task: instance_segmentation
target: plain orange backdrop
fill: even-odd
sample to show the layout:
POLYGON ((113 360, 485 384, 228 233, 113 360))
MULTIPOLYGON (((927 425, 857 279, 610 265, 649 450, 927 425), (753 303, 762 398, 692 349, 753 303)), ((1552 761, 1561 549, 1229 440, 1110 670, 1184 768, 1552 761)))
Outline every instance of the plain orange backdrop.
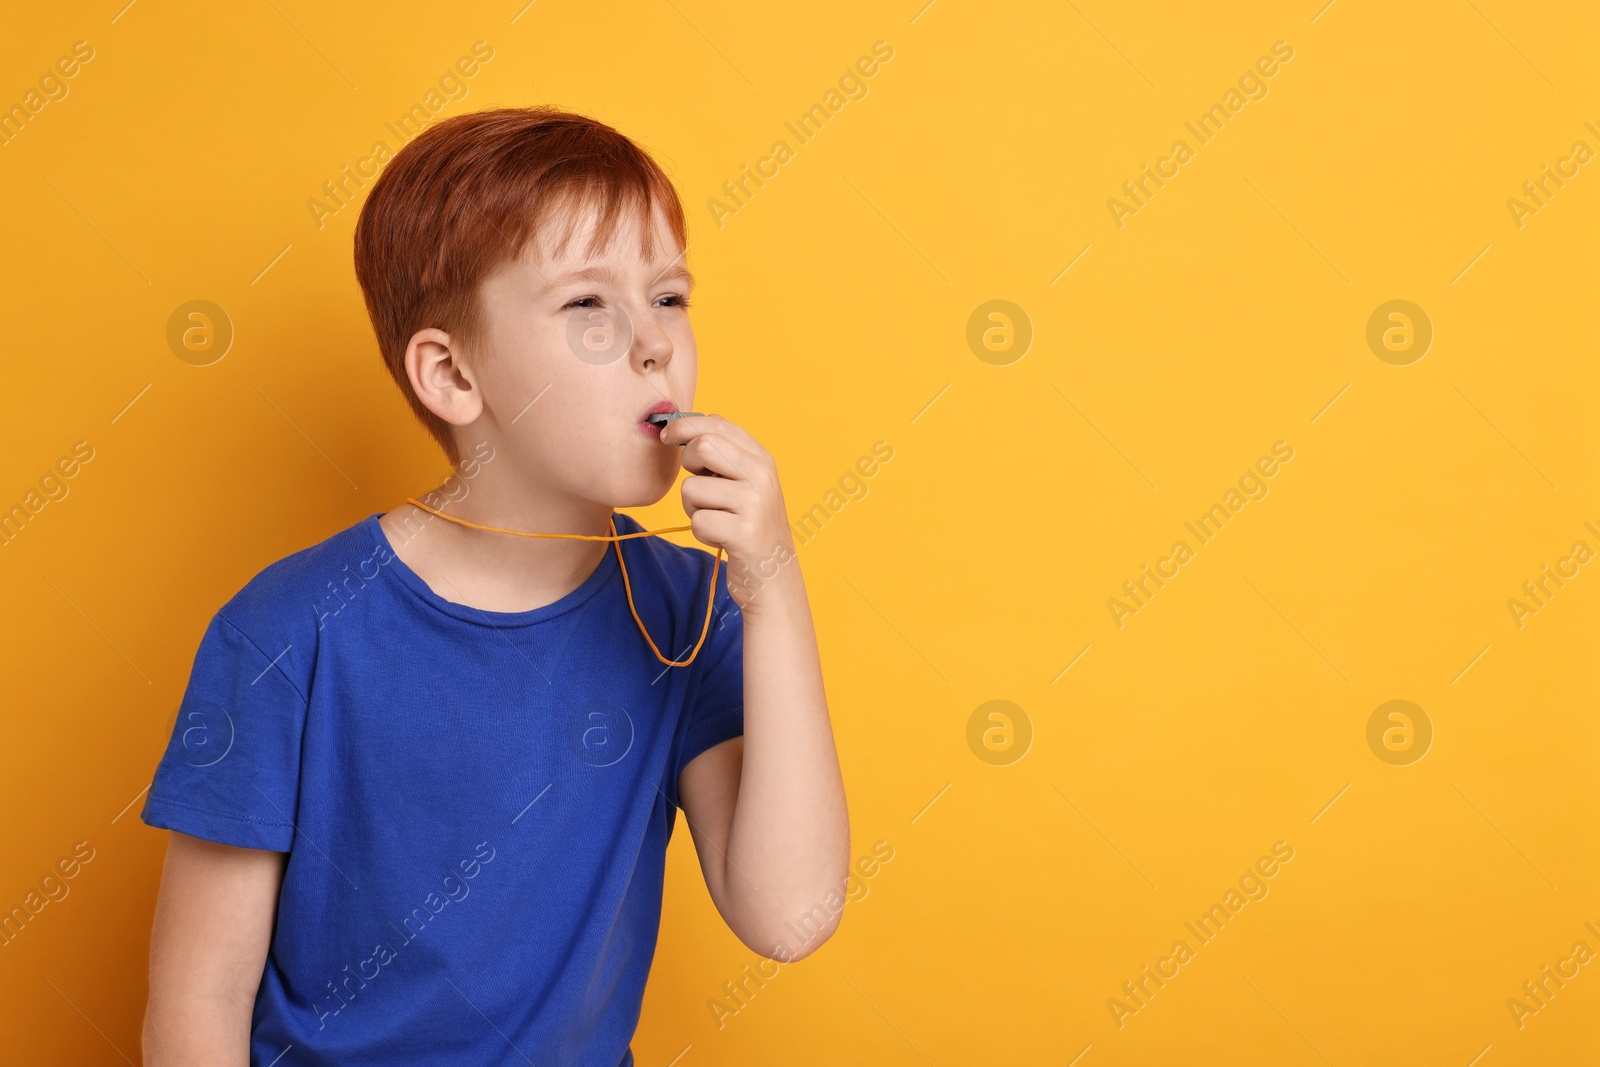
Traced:
MULTIPOLYGON (((1600 1058, 1600 977, 1591 963, 1521 1018, 1507 1004, 1584 942, 1600 950, 1596 845, 1596 566, 1589 562, 1522 617, 1508 605, 1582 541, 1600 550, 1593 310, 1600 175, 1584 164, 1530 213, 1508 205, 1582 141, 1600 150, 1596 10, 1583 4, 1284 2, 1219 5, 826 3, 779 10, 723 2, 175 5, 117 0, 12 10, 0 39, 0 104, 40 102, 0 145, 8 417, 0 422, 0 508, 60 491, 0 551, 5 626, 0 906, 22 901, 81 842, 93 853, 0 955, 6 1063, 135 1063, 163 835, 136 818, 207 619, 265 565, 436 483, 446 466, 382 371, 350 264, 359 191, 336 212, 312 206, 406 114, 552 102, 611 121, 663 160, 689 210, 702 374, 697 405, 743 424, 777 457, 792 518, 822 506, 827 523, 801 547, 850 798, 854 856, 891 848, 821 953, 751 982, 757 963, 714 914, 683 832, 672 841, 662 936, 635 1048, 640 1065, 783 1064, 1579 1064, 1600 1058), (1216 502, 1280 440, 1294 457, 1121 626, 1110 607, 1216 502), (1124 988, 1151 968, 1280 841, 1294 854, 1157 992, 1136 1004, 1124 988), (1368 320, 1388 301, 1409 300, 1433 328, 1423 357, 1398 365, 1368 347, 1368 320), (1400 766, 1368 744, 1368 720, 1393 699, 1418 707, 1432 730, 1425 756, 1400 766), (168 320, 195 299, 216 305, 233 335, 221 359, 181 359, 168 320), (1205 144, 1187 130, 1278 43, 1294 52, 1205 144), (782 141, 788 157, 729 214, 712 204, 782 141), (894 52, 856 92, 842 79, 880 41, 894 52), (443 78, 480 41, 494 52, 456 91, 443 78), (828 122, 804 142, 787 128, 820 103, 828 122), (867 480, 850 475, 881 441, 894 455, 867 480), (1117 212, 1147 164, 1170 175, 1117 212), (76 446, 93 457, 52 482, 76 446), (1193 158, 1160 165, 1184 139, 1193 158)), ((676 494, 636 514, 650 528, 683 523, 676 494)))

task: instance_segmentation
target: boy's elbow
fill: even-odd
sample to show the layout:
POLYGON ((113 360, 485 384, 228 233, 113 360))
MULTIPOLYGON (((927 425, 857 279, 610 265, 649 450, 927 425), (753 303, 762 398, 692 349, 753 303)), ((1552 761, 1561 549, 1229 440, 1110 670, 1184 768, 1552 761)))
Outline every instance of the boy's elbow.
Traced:
POLYGON ((768 959, 783 963, 799 961, 819 949, 839 929, 846 904, 859 897, 852 893, 847 833, 838 859, 827 865, 832 869, 820 882, 808 878, 779 890, 761 890, 747 880, 718 883, 723 893, 712 892, 720 913, 730 929, 746 947, 768 959))
POLYGON ((791 950, 785 948, 783 957, 769 956, 782 962, 792 963, 805 958, 814 952, 833 936, 842 921, 842 911, 826 926, 809 939, 800 943, 798 948, 791 950))
POLYGON ((729 923, 731 929, 745 946, 765 958, 782 963, 792 963, 809 956, 833 936, 842 922, 843 908, 832 909, 823 904, 813 904, 809 911, 796 913, 793 917, 774 915, 738 923, 729 923))

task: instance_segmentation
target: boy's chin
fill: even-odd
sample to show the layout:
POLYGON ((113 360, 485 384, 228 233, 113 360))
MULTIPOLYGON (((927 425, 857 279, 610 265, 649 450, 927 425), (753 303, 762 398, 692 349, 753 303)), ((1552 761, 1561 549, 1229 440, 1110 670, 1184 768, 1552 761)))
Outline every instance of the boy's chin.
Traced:
POLYGON ((614 483, 606 497, 613 508, 627 508, 646 507, 660 502, 671 492, 676 482, 678 467, 662 472, 651 472, 640 477, 631 478, 614 483))

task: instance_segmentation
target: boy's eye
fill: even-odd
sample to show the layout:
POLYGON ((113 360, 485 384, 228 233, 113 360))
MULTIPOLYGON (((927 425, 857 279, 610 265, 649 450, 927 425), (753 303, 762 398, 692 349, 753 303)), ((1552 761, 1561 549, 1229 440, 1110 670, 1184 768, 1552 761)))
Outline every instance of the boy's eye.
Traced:
MULTIPOLYGON (((685 308, 690 307, 689 300, 681 294, 669 294, 658 299, 666 306, 685 308)), ((590 296, 576 298, 564 306, 570 308, 585 308, 597 306, 601 298, 590 296)))

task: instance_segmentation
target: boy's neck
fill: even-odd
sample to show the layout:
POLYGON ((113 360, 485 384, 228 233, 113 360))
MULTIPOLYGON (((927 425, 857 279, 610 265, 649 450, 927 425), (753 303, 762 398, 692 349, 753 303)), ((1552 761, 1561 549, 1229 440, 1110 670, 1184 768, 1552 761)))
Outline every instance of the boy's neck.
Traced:
MULTIPOLYGON (((404 503, 380 519, 396 555, 444 599, 486 611, 507 612, 527 611, 554 603, 580 586, 599 566, 613 542, 557 538, 525 538, 466 527, 404 503)), ((417 495, 442 512, 483 525, 528 532, 610 534, 611 506, 528 488, 527 484, 489 478, 491 472, 483 469, 465 497, 451 499, 442 487, 432 497, 417 495)))

